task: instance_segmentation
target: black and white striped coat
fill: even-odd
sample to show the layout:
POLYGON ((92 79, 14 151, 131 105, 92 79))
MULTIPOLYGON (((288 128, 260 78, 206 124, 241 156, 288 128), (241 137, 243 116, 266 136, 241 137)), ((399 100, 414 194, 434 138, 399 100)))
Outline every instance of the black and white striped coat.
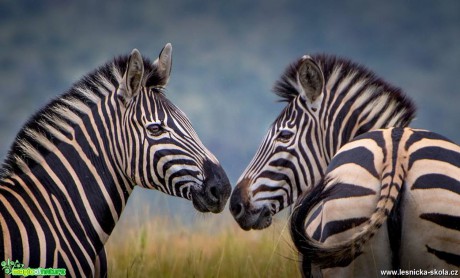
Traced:
POLYGON ((222 210, 230 193, 231 187, 225 173, 216 158, 204 147, 185 115, 167 99, 163 91, 170 77, 172 46, 168 43, 154 62, 142 58, 136 49, 128 56, 120 57, 105 65, 83 78, 66 93, 54 100, 29 120, 18 134, 0 173, 0 260, 17 260, 30 268, 65 268, 69 277, 106 276, 106 267, 104 245, 118 220, 135 185, 159 190, 168 194, 190 199, 198 211, 218 213, 222 210))
POLYGON ((460 267, 460 146, 435 133, 407 128, 390 128, 368 132, 359 136, 341 148, 329 164, 324 179, 310 192, 298 200, 291 219, 291 233, 295 244, 302 256, 302 267, 305 276, 323 277, 372 277, 382 275, 381 270, 435 270, 458 271, 460 267))

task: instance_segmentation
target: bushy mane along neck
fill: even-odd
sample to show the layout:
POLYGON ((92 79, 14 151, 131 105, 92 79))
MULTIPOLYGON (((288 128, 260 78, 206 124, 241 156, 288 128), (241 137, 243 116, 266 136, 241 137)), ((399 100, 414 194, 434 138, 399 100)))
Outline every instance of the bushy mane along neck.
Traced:
POLYGON ((316 56, 315 59, 317 59, 324 72, 326 88, 322 106, 325 108, 319 113, 326 125, 329 147, 329 153, 333 156, 341 146, 348 142, 355 137, 366 132, 376 129, 397 126, 406 126, 411 122, 415 115, 415 107, 411 100, 406 97, 401 89, 395 87, 379 78, 371 71, 359 65, 346 60, 334 57, 322 56, 316 56))
POLYGON ((30 161, 38 161, 40 156, 46 156, 46 152, 50 152, 51 150, 37 146, 37 141, 43 141, 47 140, 51 144, 57 145, 63 140, 73 140, 75 130, 90 113, 92 108, 96 106, 101 100, 109 95, 118 85, 121 80, 122 69, 116 61, 126 60, 126 58, 120 58, 109 64, 102 67, 78 81, 70 90, 51 101, 44 107, 33 115, 26 123, 17 135, 10 149, 1 171, 0 176, 4 178, 14 173, 28 165, 30 161))
MULTIPOLYGON (((317 55, 311 57, 317 62, 323 73, 325 80, 325 86, 324 95, 319 113, 320 121, 323 125, 325 141, 324 151, 329 161, 342 145, 359 135, 374 129, 396 126, 407 126, 415 116, 415 107, 411 100, 406 97, 402 91, 376 76, 373 72, 362 66, 351 61, 333 56, 317 55)), ((301 93, 296 85, 298 73, 302 60, 301 58, 287 68, 280 80, 275 85, 274 91, 284 101, 291 102, 301 93)))
MULTIPOLYGON (((75 140, 74 136, 76 131, 83 122, 89 121, 93 121, 99 105, 115 93, 121 81, 126 68, 128 56, 121 56, 106 64, 87 75, 73 85, 68 91, 51 101, 43 108, 34 114, 26 123, 17 135, 0 170, 0 179, 5 178, 13 174, 31 161, 39 159, 39 157, 47 154, 50 150, 46 148, 36 148, 37 140, 46 140, 57 146, 63 140, 75 140)), ((145 77, 144 83, 147 86, 153 86, 158 81, 160 77, 154 66, 148 59, 144 59, 145 77)), ((87 134, 82 134, 81 136, 92 136, 87 134)), ((95 142, 97 138, 91 138, 95 142)), ((110 120, 105 117, 105 121, 110 120)), ((95 150, 95 145, 91 147, 95 150)))

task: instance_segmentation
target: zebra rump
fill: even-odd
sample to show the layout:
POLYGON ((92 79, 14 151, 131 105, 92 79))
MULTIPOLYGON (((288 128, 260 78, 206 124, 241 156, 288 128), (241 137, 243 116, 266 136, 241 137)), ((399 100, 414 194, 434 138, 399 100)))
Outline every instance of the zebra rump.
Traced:
MULTIPOLYGON (((359 136, 341 148, 329 165, 325 176, 311 191, 299 198, 293 212, 290 224, 291 236, 296 247, 301 254, 303 274, 308 277, 318 270, 338 267, 343 268, 348 267, 358 256, 362 255, 371 238, 378 233, 382 226, 387 225, 386 248, 390 252, 388 262, 393 269, 403 269, 411 267, 410 263, 437 268, 451 268, 458 269, 460 265, 460 255, 456 248, 460 247, 460 214, 454 209, 460 205, 460 147, 443 137, 432 132, 407 128, 391 128, 369 132, 359 136), (361 197, 371 196, 376 202, 375 209, 369 217, 360 217, 351 207, 356 206, 359 210, 361 197), (340 200, 334 208, 343 211, 347 218, 342 221, 327 219, 337 217, 322 211, 330 200, 335 201, 340 200), (360 184, 359 176, 354 174, 360 171, 380 179, 379 191, 373 190, 366 180, 360 184), (429 254, 415 258, 407 258, 411 248, 417 248, 429 254), (342 236, 340 241, 324 243, 328 237, 351 231, 354 233, 342 236), (407 238, 422 232, 421 227, 426 229, 426 224, 431 230, 426 233, 418 235, 422 242, 415 239, 408 244, 407 238), (374 154, 364 159, 371 142, 375 143, 374 154), (339 227, 329 228, 328 235, 324 236, 324 230, 327 225, 335 221, 339 227), (321 219, 317 229, 309 229, 315 218, 321 219), (358 179, 355 185, 350 183, 354 178, 358 179), (382 164, 378 161, 382 157, 382 164)), ((371 255, 380 256, 376 252, 371 255)))

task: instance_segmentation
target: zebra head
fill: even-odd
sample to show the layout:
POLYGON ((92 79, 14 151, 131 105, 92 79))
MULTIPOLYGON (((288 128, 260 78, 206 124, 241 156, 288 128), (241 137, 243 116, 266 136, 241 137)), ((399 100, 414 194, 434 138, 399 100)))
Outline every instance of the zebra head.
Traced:
POLYGON ((272 216, 295 202, 298 196, 308 191, 322 178, 326 167, 338 148, 357 135, 372 129, 388 126, 396 126, 407 125, 413 117, 414 108, 399 90, 385 83, 368 70, 347 60, 330 56, 318 55, 313 57, 304 56, 288 68, 273 90, 288 104, 272 125, 251 162, 241 176, 232 194, 230 202, 230 210, 236 220, 243 229, 263 229, 271 224, 272 216))
POLYGON ((172 46, 168 43, 163 49, 155 62, 151 63, 143 59, 136 49, 130 55, 125 72, 117 92, 119 105, 122 107, 121 124, 123 132, 119 140, 123 141, 124 153, 122 164, 126 175, 134 183, 143 187, 157 189, 168 194, 192 200, 194 207, 201 212, 209 212, 217 213, 222 211, 231 191, 231 187, 225 172, 216 158, 201 142, 186 115, 166 98, 164 91, 170 76, 172 56, 172 46), (143 69, 148 66, 148 70, 143 69))

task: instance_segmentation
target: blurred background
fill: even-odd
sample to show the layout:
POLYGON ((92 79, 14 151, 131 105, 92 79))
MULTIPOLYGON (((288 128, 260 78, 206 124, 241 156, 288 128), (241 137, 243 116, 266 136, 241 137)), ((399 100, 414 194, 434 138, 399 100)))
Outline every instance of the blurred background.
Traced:
MULTIPOLYGON (((120 54, 129 54, 134 47, 153 60, 168 41, 173 44, 173 67, 167 96, 187 114, 203 142, 218 158, 226 170, 233 186, 254 154, 266 131, 283 107, 271 91, 273 85, 288 64, 304 54, 321 52, 343 56, 367 66, 387 81, 404 90, 418 105, 418 115, 412 126, 436 131, 460 144, 460 0, 435 1, 431 0, 385 1, 304 1, 271 0, 259 1, 206 1, 186 0, 126 1, 0 0, 0 158, 4 158, 16 134, 28 117, 51 99, 68 89, 85 74, 120 54)), ((136 187, 123 217, 130 220, 133 215, 159 215, 173 215, 185 224, 210 220, 220 216, 203 216, 195 212, 190 202, 136 187)), ((226 208, 223 219, 231 217, 226 208)))

